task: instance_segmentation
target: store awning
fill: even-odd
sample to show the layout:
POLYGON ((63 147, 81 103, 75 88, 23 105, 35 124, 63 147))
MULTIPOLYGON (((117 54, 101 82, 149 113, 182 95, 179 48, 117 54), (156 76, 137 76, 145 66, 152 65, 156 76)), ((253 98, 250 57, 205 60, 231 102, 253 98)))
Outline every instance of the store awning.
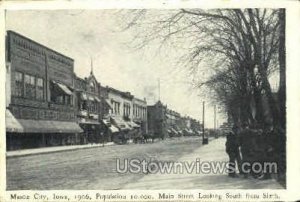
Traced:
POLYGON ((103 124, 107 126, 108 127, 112 126, 111 125, 111 123, 109 119, 102 119, 103 124))
POLYGON ((192 134, 193 132, 191 129, 187 128, 184 129, 187 133, 192 134))
POLYGON ((198 130, 197 132, 200 136, 202 133, 202 131, 198 130))
POLYGON ((65 85, 54 81, 52 81, 55 85, 59 87, 64 93, 68 95, 72 95, 72 91, 65 85))
POLYGON ((123 119, 119 118, 112 118, 114 124, 121 130, 130 130, 131 128, 123 119))
POLYGON ((100 103, 102 101, 96 96, 94 97, 96 101, 100 103))
POLYGON ((48 121, 25 119, 18 119, 18 120, 24 129, 24 133, 79 133, 83 132, 83 131, 78 124, 74 122, 56 121, 48 121))
POLYGON ((82 93, 84 92, 80 93, 80 98, 83 100, 87 100, 87 96, 86 93, 82 93))
POLYGON ((128 125, 133 128, 140 128, 141 126, 132 121, 126 123, 128 124, 128 125))
POLYGON ((174 134, 178 135, 178 132, 173 128, 171 128, 171 129, 174 134))
POLYGON ((22 126, 19 122, 12 114, 7 108, 6 111, 5 116, 6 128, 6 132, 10 132, 21 133, 24 131, 22 126))
POLYGON ((86 96, 88 97, 88 100, 92 101, 96 101, 95 100, 94 96, 90 95, 86 96))
POLYGON ((87 120, 83 119, 81 120, 77 123, 82 124, 89 124, 96 125, 100 125, 100 123, 98 121, 94 120, 87 120))
POLYGON ((113 133, 119 132, 119 129, 113 125, 112 124, 109 128, 109 130, 113 133))

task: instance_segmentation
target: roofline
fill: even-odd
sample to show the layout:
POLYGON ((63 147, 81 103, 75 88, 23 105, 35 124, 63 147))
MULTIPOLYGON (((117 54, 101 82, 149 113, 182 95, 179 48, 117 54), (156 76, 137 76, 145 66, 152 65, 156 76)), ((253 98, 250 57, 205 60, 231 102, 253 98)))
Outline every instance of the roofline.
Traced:
POLYGON ((142 102, 147 103, 146 100, 141 99, 136 97, 135 97, 132 99, 142 102))
POLYGON ((7 30, 7 33, 12 33, 20 37, 24 38, 29 41, 36 44, 37 45, 42 47, 48 50, 49 51, 51 51, 70 60, 74 63, 74 59, 63 54, 48 47, 36 41, 34 41, 34 40, 27 37, 16 32, 11 30, 7 30))

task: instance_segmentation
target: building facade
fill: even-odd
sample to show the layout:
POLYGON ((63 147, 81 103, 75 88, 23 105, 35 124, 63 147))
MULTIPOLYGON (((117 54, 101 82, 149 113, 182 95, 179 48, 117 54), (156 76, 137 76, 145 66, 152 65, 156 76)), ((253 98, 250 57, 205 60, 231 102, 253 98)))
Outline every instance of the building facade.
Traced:
POLYGON ((74 93, 74 60, 21 35, 8 30, 6 38, 6 94, 7 98, 6 109, 6 121, 7 149, 10 150, 48 146, 72 144, 78 144, 80 140, 80 135, 83 131, 76 122, 75 108, 74 104, 75 100, 74 93))
POLYGON ((78 123, 83 130, 84 134, 83 139, 80 141, 83 143, 96 143, 103 142, 105 138, 103 131, 102 133, 103 128, 101 122, 101 100, 99 94, 100 85, 94 76, 92 70, 88 78, 82 79, 76 76, 75 79, 75 95, 76 97, 75 102, 77 119, 78 123))
POLYGON ((167 117, 166 115, 167 111, 167 107, 160 102, 162 101, 159 101, 153 105, 149 106, 147 106, 147 112, 148 126, 148 130, 149 136, 154 136, 152 137, 164 139, 168 137, 169 137, 167 126, 167 117))
POLYGON ((132 101, 132 121, 136 124, 137 124, 139 128, 142 135, 144 135, 148 133, 148 129, 147 112, 147 104, 146 99, 141 99, 134 97, 132 101))
POLYGON ((109 116, 109 120, 112 127, 114 127, 111 138, 114 142, 121 143, 126 143, 131 137, 131 131, 132 129, 129 123, 130 123, 132 116, 131 110, 132 108, 132 102, 133 96, 129 93, 120 91, 111 87, 106 86, 106 90, 107 94, 108 98, 107 97, 107 102, 111 107, 111 112, 109 116))
POLYGON ((187 116, 182 116, 177 112, 168 108, 159 101, 151 106, 147 106, 148 120, 148 130, 150 134, 157 138, 175 137, 186 136, 192 136, 199 135, 201 130, 201 124, 197 120, 187 116))
POLYGON ((159 101, 151 106, 147 106, 147 99, 139 99, 129 92, 125 92, 106 86, 101 86, 91 71, 87 78, 79 78, 74 72, 74 60, 60 53, 12 31, 8 31, 6 38, 6 129, 7 150, 11 150, 51 146, 107 142, 112 141, 119 143, 125 143, 131 139, 136 142, 140 139, 151 137, 164 139, 168 137, 181 136, 187 134, 191 134, 199 129, 199 122, 189 117, 183 117, 175 111, 168 108, 159 101))

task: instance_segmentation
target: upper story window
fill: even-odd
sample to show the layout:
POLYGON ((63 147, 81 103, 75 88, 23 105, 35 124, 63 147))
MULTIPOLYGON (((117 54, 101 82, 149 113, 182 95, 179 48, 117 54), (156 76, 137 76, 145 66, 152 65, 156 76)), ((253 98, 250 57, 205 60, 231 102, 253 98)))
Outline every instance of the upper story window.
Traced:
POLYGON ((24 74, 20 72, 14 72, 14 81, 15 83, 13 91, 13 95, 19 97, 23 97, 31 99, 44 100, 44 80, 41 78, 36 77, 28 74, 24 74))
POLYGON ((23 86, 24 88, 23 81, 23 73, 19 72, 16 72, 14 73, 15 77, 15 83, 13 93, 14 96, 21 97, 23 96, 23 86))
POLYGON ((126 103, 124 103, 123 109, 123 113, 124 117, 129 117, 130 115, 130 111, 131 109, 130 104, 126 103))
POLYGON ((31 99, 36 97, 35 92, 36 87, 35 82, 35 77, 27 74, 25 74, 25 80, 24 78, 25 88, 25 97, 27 98, 31 98, 31 99))
POLYGON ((91 82, 90 85, 90 91, 94 93, 96 93, 96 87, 94 82, 91 82))
POLYGON ((112 113, 115 114, 119 115, 120 113, 120 103, 115 101, 111 100, 111 103, 113 108, 112 109, 112 113))
POLYGON ((37 78, 36 81, 36 88, 37 86, 36 91, 36 98, 39 100, 43 100, 44 98, 44 80, 41 78, 37 78))
POLYGON ((58 104, 66 105, 70 105, 73 106, 73 99, 72 92, 68 87, 63 84, 55 82, 56 81, 51 81, 50 84, 50 96, 51 102, 58 104))

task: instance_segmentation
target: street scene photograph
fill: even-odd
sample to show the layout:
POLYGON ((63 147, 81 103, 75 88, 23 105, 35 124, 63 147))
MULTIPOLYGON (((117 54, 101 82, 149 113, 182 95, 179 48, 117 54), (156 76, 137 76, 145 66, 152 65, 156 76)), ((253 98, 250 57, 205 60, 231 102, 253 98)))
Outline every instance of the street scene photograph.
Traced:
MULTIPOLYGON (((212 190, 235 189, 286 189, 286 8, 201 9, 178 8, 174 9, 131 9, 5 10, 5 74, 6 176, 6 190, 151 190, 194 189, 212 190)), ((161 195, 162 199, 169 199, 169 195, 161 195)))

